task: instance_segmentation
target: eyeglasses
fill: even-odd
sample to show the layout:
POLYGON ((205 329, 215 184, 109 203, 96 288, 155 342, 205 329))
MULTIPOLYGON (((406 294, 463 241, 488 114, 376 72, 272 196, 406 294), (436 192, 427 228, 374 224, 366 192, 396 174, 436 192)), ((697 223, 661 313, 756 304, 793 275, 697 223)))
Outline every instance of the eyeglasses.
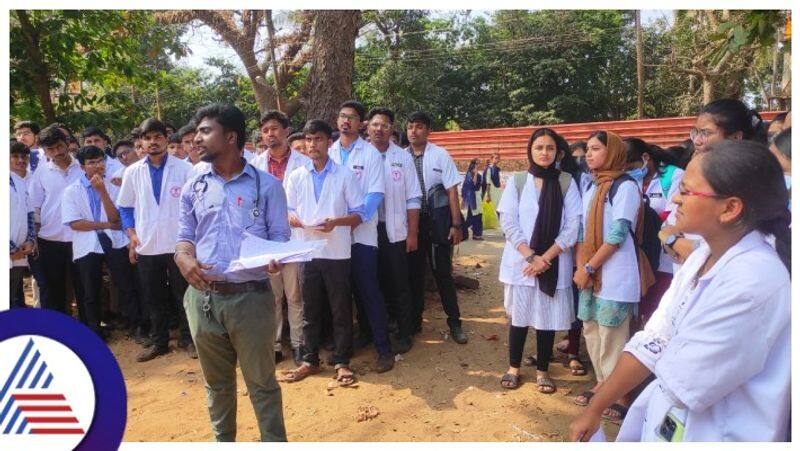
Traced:
POLYGON ((720 199, 727 197, 723 196, 713 193, 708 193, 698 192, 681 189, 680 188, 679 193, 682 197, 690 196, 695 197, 700 197, 720 199))
POLYGON ((344 113, 339 113, 338 117, 341 119, 345 119, 351 121, 359 121, 360 119, 361 118, 357 115, 352 115, 344 113))
POLYGON ((703 143, 708 140, 708 138, 716 134, 718 132, 707 130, 708 129, 699 130, 696 128, 692 128, 689 133, 690 139, 695 140, 699 137, 703 143))
POLYGON ((375 129, 385 130, 389 130, 393 127, 389 124, 381 123, 370 123, 369 126, 375 129))

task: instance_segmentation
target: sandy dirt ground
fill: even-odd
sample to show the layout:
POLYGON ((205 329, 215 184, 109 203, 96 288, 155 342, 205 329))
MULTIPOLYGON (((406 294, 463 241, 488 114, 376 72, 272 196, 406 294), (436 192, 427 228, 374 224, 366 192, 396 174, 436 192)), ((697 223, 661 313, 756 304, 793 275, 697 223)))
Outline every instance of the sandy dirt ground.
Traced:
MULTIPOLYGON (((485 232, 485 242, 469 241, 459 246, 454 259, 457 273, 480 279, 480 288, 474 291, 458 290, 464 328, 470 340, 466 346, 442 337, 447 328, 444 314, 436 294, 429 293, 424 318, 423 332, 416 337, 415 345, 389 373, 377 374, 370 368, 376 356, 372 347, 358 350, 351 363, 360 380, 356 387, 327 390, 333 371, 331 367, 323 366, 323 372, 298 383, 281 385, 287 434, 290 441, 563 441, 567 439, 569 421, 582 410, 571 402, 574 396, 592 386, 592 374, 580 377, 571 376, 560 360, 551 364, 551 375, 559 388, 556 394, 539 394, 535 384, 535 368, 523 366, 523 386, 513 391, 503 389, 499 382, 508 365, 508 343, 501 284, 496 280, 503 243, 501 233, 495 230, 485 232), (359 420, 359 412, 370 412, 372 418, 359 420)), ((123 370, 128 392, 128 422, 124 441, 211 441, 203 380, 198 361, 189 359, 183 351, 176 351, 147 363, 134 362, 141 347, 120 337, 109 343, 123 370)), ((239 373, 238 441, 257 441, 259 436, 254 414, 242 380, 239 373)), ((535 352, 535 335, 531 332, 526 343, 526 355, 535 352)), ((617 434, 618 425, 604 424, 606 435, 611 439, 617 434)), ((292 369, 291 358, 278 364, 277 371, 292 369)))

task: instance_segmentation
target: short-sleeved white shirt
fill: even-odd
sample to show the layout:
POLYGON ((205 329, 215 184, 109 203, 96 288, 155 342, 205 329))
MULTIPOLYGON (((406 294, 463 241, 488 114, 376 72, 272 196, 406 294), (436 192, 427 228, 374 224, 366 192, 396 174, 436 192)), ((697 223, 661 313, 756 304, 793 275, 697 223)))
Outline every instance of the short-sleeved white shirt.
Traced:
MULTIPOLYGON (((602 281, 601 291, 596 295, 604 299, 620 302, 635 303, 640 302, 640 282, 637 259, 636 246, 629 232, 621 247, 603 264, 601 273, 602 281)), ((614 221, 620 219, 627 219, 635 230, 641 199, 641 194, 637 184, 631 180, 620 183, 612 203, 607 199, 605 200, 603 232, 605 238, 610 232, 614 221)), ((583 221, 584 239, 588 228, 589 212, 597 187, 593 183, 583 198, 583 221)))
MULTIPOLYGON (((63 198, 62 211, 62 220, 68 228, 70 223, 81 220, 94 221, 86 187, 78 180, 66 188, 63 198)), ((74 262, 90 253, 104 254, 98 238, 98 231, 73 231, 72 249, 74 262)), ((128 242, 126 234, 121 230, 103 229, 102 231, 110 238, 113 248, 118 249, 126 246, 128 242)), ((118 193, 118 188, 105 179, 106 189, 111 199, 115 198, 118 193)), ((109 220, 104 206, 101 201, 99 221, 104 222, 109 220)))
POLYGON ((70 164, 64 172, 51 161, 41 161, 28 184, 29 198, 32 207, 41 209, 40 215, 41 225, 38 236, 46 240, 64 242, 71 242, 73 234, 71 228, 64 225, 61 216, 62 200, 65 189, 84 175, 77 160, 73 159, 70 164))
MULTIPOLYGON (((442 184, 446 190, 461 183, 463 176, 459 175, 457 168, 454 161, 445 148, 436 145, 428 141, 423 156, 423 172, 424 188, 423 196, 427 198, 427 191, 437 184, 442 184)), ((414 156, 413 149, 410 147, 406 149, 414 156)))

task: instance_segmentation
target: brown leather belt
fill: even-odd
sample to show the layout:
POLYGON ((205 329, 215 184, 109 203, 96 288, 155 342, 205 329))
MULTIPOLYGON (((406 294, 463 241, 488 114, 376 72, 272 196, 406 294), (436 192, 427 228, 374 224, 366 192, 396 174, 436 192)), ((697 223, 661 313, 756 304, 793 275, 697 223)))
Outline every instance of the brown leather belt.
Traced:
POLYGON ((213 281, 210 285, 210 292, 217 294, 235 294, 259 291, 269 291, 270 287, 269 283, 266 279, 261 281, 253 281, 238 283, 219 281, 213 281))

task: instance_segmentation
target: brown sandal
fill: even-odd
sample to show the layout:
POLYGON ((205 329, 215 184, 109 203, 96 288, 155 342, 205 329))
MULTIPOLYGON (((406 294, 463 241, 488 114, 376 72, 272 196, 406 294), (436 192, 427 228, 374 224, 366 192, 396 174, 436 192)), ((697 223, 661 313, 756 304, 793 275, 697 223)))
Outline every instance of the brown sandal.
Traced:
POLYGON ((298 367, 296 369, 284 372, 283 376, 278 379, 279 382, 284 382, 291 383, 300 381, 311 375, 317 374, 321 372, 320 366, 316 365, 312 365, 307 363, 303 363, 298 367))
POLYGON ((355 373, 351 370, 347 364, 338 364, 334 366, 335 374, 333 377, 338 383, 339 387, 344 387, 352 385, 356 382, 355 373), (340 370, 344 370, 347 372, 345 374, 340 373, 340 370))

